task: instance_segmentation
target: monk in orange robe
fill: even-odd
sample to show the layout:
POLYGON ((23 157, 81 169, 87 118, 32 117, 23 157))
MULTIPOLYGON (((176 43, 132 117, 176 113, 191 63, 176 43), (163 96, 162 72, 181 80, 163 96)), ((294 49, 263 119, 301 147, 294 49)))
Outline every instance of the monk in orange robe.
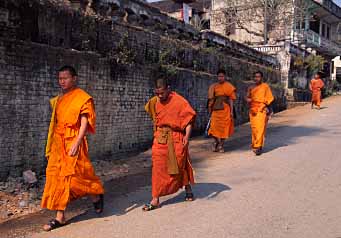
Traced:
POLYGON ((95 174, 94 169, 88 157, 88 144, 85 136, 86 132, 95 133, 95 118, 94 103, 92 97, 82 90, 76 87, 77 74, 74 68, 70 66, 64 66, 59 71, 59 84, 62 89, 62 94, 52 99, 51 104, 53 110, 46 149, 46 155, 48 162, 46 173, 46 182, 41 203, 41 207, 57 211, 56 217, 43 227, 47 231, 57 228, 65 224, 65 210, 69 202, 84 196, 90 195, 97 213, 103 212, 103 196, 104 190, 100 180, 95 174))
POLYGON ((315 76, 310 82, 309 88, 312 93, 312 101, 311 108, 313 109, 315 104, 319 110, 321 105, 322 100, 321 95, 321 90, 324 86, 324 83, 321 78, 322 74, 323 73, 318 72, 315 76))
POLYGON ((263 73, 259 71, 254 74, 255 85, 254 84, 248 88, 247 94, 245 98, 248 103, 250 107, 249 113, 250 121, 252 132, 252 148, 254 152, 257 156, 261 154, 264 146, 266 129, 268 121, 273 112, 271 106, 271 104, 274 100, 271 90, 268 84, 263 82, 263 73))
POLYGON ((155 129, 152 150, 152 199, 150 203, 146 204, 143 208, 144 211, 150 211, 159 207, 159 197, 175 193, 184 186, 186 193, 185 201, 192 201, 194 197, 190 184, 194 183, 193 171, 190 160, 188 146, 192 128, 196 115, 196 113, 188 102, 180 95, 170 90, 169 86, 166 79, 157 79, 156 84, 155 93, 157 97, 152 98, 147 104, 145 109, 154 120, 155 129))
POLYGON ((226 74, 224 70, 219 70, 217 74, 218 76, 218 82, 210 86, 208 93, 208 110, 211 115, 210 128, 209 126, 208 135, 214 137, 213 149, 212 147, 213 152, 224 152, 224 141, 233 134, 234 130, 233 117, 233 102, 236 98, 235 90, 236 91, 234 86, 228 82, 226 82, 226 74))

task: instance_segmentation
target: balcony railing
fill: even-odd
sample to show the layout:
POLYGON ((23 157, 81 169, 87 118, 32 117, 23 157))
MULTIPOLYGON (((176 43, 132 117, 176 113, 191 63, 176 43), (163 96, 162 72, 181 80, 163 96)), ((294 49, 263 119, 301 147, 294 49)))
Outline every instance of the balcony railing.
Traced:
POLYGON ((341 53, 341 45, 337 44, 326 38, 322 37, 318 34, 311 30, 296 30, 294 34, 294 37, 293 42, 295 43, 302 44, 306 44, 307 47, 318 48, 318 50, 328 52, 328 54, 334 55, 340 55, 341 53))
POLYGON ((313 0, 318 3, 327 9, 334 14, 340 18, 341 18, 341 7, 340 7, 331 0, 313 0))
POLYGON ((284 45, 260 45, 262 46, 251 47, 254 48, 256 50, 261 52, 264 53, 272 55, 272 54, 276 54, 280 51, 284 49, 284 45))

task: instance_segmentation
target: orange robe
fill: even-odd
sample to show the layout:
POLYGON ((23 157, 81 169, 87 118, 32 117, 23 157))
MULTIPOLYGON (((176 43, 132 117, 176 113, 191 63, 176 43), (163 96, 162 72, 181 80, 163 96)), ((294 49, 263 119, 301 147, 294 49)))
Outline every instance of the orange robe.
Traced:
POLYGON ((79 133, 80 125, 80 115, 86 114, 88 119, 88 132, 95 133, 95 114, 93 100, 87 93, 77 88, 61 96, 50 101, 53 108, 53 113, 51 119, 48 142, 47 141, 46 155, 48 159, 48 163, 46 171, 46 181, 43 195, 41 203, 42 208, 47 208, 51 210, 65 210, 68 203, 83 196, 91 194, 94 195, 103 194, 104 190, 100 180, 95 174, 94 169, 88 157, 88 145, 85 136, 75 157, 68 156, 69 149, 79 133))
POLYGON ((320 79, 312 79, 310 82, 310 89, 312 92, 312 103, 317 106, 320 107, 322 101, 321 96, 321 90, 324 86, 324 82, 320 79))
POLYGON ((249 117, 250 115, 250 121, 252 132, 252 148, 259 148, 264 146, 266 129, 268 119, 266 107, 272 103, 274 99, 270 87, 265 83, 261 83, 261 84, 250 89, 249 90, 248 95, 251 99, 249 117))
POLYGON ((162 104, 158 99, 155 105, 155 124, 156 130, 154 133, 154 137, 152 149, 152 162, 153 166, 152 171, 152 197, 159 197, 175 193, 184 186, 194 182, 193 170, 190 161, 188 147, 183 145, 182 141, 185 135, 185 128, 190 124, 194 122, 196 116, 196 112, 192 108, 186 100, 175 92, 171 92, 168 101, 162 104), (171 174, 169 166, 170 145, 174 150, 175 162, 177 165, 177 170, 171 174), (168 142, 172 142, 171 146, 168 142))
POLYGON ((224 84, 216 83, 211 86, 209 90, 209 103, 208 107, 212 110, 211 116, 211 120, 210 127, 208 133, 211 136, 218 138, 223 138, 225 139, 231 136, 234 132, 234 128, 233 119, 231 116, 231 109, 229 104, 223 101, 223 108, 220 110, 213 110, 214 101, 216 97, 224 96, 234 100, 236 99, 235 88, 233 85, 227 82, 222 83, 224 84))

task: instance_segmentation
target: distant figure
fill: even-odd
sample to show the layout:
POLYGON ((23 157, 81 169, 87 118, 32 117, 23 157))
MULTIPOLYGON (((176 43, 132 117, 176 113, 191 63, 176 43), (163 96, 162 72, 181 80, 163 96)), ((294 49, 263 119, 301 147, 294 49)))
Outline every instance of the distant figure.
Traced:
POLYGON ((46 155, 48 162, 46 170, 46 181, 43 195, 41 203, 42 208, 57 211, 56 217, 43 227, 44 231, 49 231, 65 225, 66 221, 65 216, 65 210, 70 201, 75 200, 86 195, 90 195, 92 199, 96 213, 101 213, 103 210, 103 196, 104 190, 101 181, 95 174, 94 169, 88 157, 88 146, 86 138, 86 132, 95 133, 95 121, 96 119, 93 98, 84 91, 76 86, 77 78, 77 74, 74 68, 70 66, 64 66, 59 71, 58 80, 62 91, 61 95, 51 99, 52 113, 46 150, 46 155))
POLYGON ((322 74, 323 73, 317 72, 315 76, 310 82, 309 88, 312 93, 312 99, 311 108, 313 109, 315 104, 319 110, 321 105, 322 99, 321 94, 321 90, 324 86, 324 83, 322 79, 321 80, 322 74))
POLYGON ((159 207, 159 197, 175 193, 184 186, 186 191, 185 201, 192 201, 194 197, 190 184, 194 184, 194 177, 188 150, 189 140, 191 134, 192 126, 195 120, 196 113, 186 99, 176 93, 171 91, 166 79, 156 79, 155 86, 155 97, 149 100, 145 107, 146 110, 154 121, 154 137, 152 149, 152 201, 144 206, 142 211, 150 211, 159 207))
POLYGON ((217 72, 218 82, 211 85, 208 91, 208 110, 211 115, 210 128, 209 126, 208 135, 214 137, 214 142, 212 148, 212 152, 224 152, 224 141, 234 133, 233 112, 233 101, 236 99, 235 88, 232 84, 226 81, 226 74, 224 70, 220 70, 217 72))
POLYGON ((246 97, 245 98, 250 107, 249 112, 250 121, 252 132, 252 149, 254 153, 258 156, 262 154, 262 150, 264 146, 265 140, 266 129, 268 121, 273 112, 271 106, 272 101, 273 102, 274 98, 271 91, 269 85, 263 82, 263 73, 259 71, 254 73, 254 79, 255 83, 248 88, 246 97))

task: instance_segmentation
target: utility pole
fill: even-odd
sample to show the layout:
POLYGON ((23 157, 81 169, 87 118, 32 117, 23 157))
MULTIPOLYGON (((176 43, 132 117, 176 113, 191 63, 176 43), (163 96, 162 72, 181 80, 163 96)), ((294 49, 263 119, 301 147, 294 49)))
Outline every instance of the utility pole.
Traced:
POLYGON ((268 8, 267 10, 268 4, 268 0, 264 0, 264 44, 265 46, 268 42, 267 37, 268 33, 267 30, 268 32, 267 25, 267 14, 268 8))

